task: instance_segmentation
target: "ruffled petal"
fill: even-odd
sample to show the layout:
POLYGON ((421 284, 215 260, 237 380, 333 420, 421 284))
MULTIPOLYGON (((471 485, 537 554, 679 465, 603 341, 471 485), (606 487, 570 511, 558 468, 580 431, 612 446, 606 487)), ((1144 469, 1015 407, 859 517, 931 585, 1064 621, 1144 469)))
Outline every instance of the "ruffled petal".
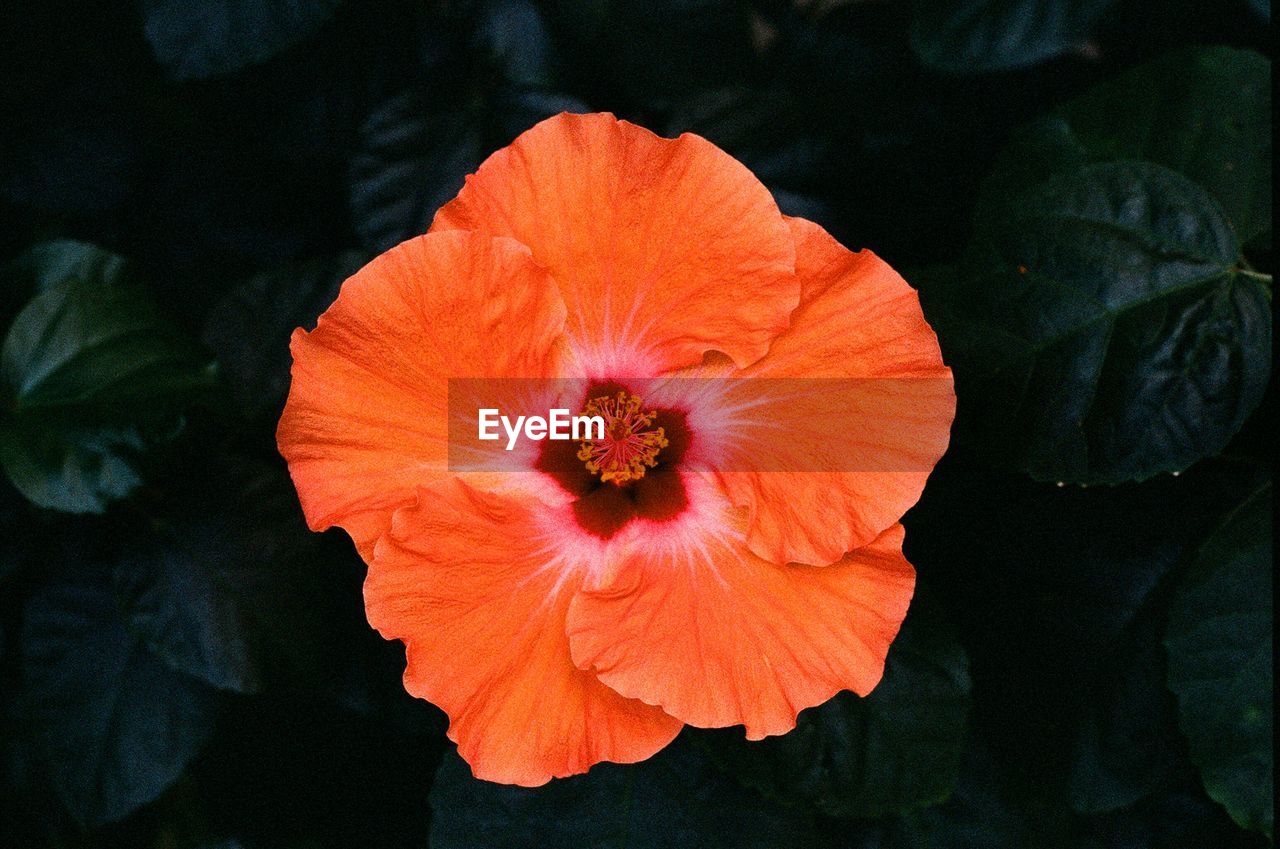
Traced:
POLYGON ((338 297, 310 333, 297 329, 290 344, 294 360, 290 393, 277 433, 279 449, 287 461, 309 524, 315 531, 338 525, 349 531, 366 560, 397 508, 413 503, 417 487, 448 474, 448 380, 452 377, 542 377, 554 374, 563 355, 564 306, 551 279, 515 240, 454 231, 413 238, 378 257, 345 282, 338 297))
POLYGON ((438 212, 431 231, 466 229, 513 237, 526 244, 557 281, 569 311, 568 327, 582 372, 590 376, 646 376, 698 362, 707 350, 719 350, 743 366, 763 355, 799 300, 799 285, 793 274, 795 250, 789 230, 768 191, 745 167, 704 139, 688 133, 673 141, 607 114, 560 115, 542 122, 485 161, 456 198, 438 212))
POLYGON ((656 704, 688 724, 706 728, 743 724, 751 740, 793 729, 798 711, 824 702, 844 688, 866 695, 880 681, 887 652, 905 614, 914 590, 914 571, 901 554, 902 526, 893 525, 870 544, 825 567, 774 564, 755 555, 745 544, 740 512, 695 487, 690 517, 650 534, 635 533, 625 551, 619 552, 604 578, 580 592, 568 610, 568 634, 574 662, 622 695, 656 704))
POLYGON ((778 563, 828 564, 869 543, 891 526, 918 500, 930 472, 947 448, 956 406, 951 371, 943 364, 936 336, 924 318, 916 293, 895 271, 870 251, 850 252, 814 223, 789 218, 797 244, 797 272, 804 289, 789 329, 775 340, 767 355, 726 384, 725 407, 743 412, 703 423, 701 434, 718 447, 721 483, 733 502, 749 510, 748 543, 756 554, 778 563))
POLYGON ((651 756, 674 738, 682 724, 658 708, 621 696, 572 663, 565 628, 567 610, 586 573, 585 563, 563 553, 554 524, 541 517, 542 505, 475 489, 454 478, 422 491, 417 505, 397 511, 390 531, 378 542, 365 585, 367 618, 385 637, 404 640, 407 648, 406 690, 441 707, 450 717, 449 735, 478 778, 535 787, 553 778, 581 773, 599 761, 636 762, 651 756))

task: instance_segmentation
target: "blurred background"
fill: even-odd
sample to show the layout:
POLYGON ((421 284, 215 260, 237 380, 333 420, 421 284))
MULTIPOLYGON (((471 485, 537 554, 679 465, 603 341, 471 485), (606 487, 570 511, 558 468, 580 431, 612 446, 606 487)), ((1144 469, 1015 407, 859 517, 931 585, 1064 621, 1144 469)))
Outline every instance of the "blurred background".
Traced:
POLYGON ((8 0, 0 19, 0 846, 231 849, 331 847, 701 847, 1221 849, 1269 846, 1272 825, 1271 492, 1277 413, 1271 383, 1271 21, 1266 0, 754 0, 139 0, 121 3, 8 0), (360 599, 364 567, 342 533, 309 534, 273 438, 289 378, 288 335, 327 308, 343 279, 374 255, 421 231, 482 160, 539 120, 562 111, 610 111, 665 135, 698 132, 746 163, 773 192, 783 212, 819 221, 850 248, 872 247, 918 287, 956 377, 961 409, 953 446, 905 524, 921 587, 878 691, 805 711, 795 733, 748 746, 738 729, 686 733, 652 761, 525 790, 475 782, 446 739, 443 714, 402 692, 403 650, 367 628, 360 599))

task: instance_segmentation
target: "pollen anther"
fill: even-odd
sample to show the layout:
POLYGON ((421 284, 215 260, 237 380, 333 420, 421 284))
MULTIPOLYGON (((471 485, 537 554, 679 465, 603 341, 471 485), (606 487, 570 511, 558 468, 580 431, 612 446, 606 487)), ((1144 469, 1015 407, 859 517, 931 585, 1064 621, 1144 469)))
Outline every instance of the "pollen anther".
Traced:
POLYGON ((662 427, 652 428, 657 413, 653 411, 643 412, 641 399, 621 390, 614 395, 601 396, 588 401, 582 415, 604 418, 605 426, 603 438, 581 442, 577 457, 584 462, 588 471, 600 475, 601 481, 620 485, 642 478, 647 469, 656 466, 658 452, 669 444, 662 427))

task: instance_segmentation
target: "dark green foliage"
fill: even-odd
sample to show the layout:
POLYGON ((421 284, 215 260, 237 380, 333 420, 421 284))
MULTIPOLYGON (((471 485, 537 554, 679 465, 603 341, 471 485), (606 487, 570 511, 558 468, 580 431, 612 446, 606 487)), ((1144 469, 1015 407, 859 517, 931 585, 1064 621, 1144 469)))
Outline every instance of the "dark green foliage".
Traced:
POLYGON ((1083 47, 1099 18, 1114 0, 944 0, 940 2, 918 0, 913 5, 912 44, 926 65, 940 70, 958 73, 976 73, 1014 69, 1053 58, 1069 50, 1083 47))
POLYGON ((781 849, 1264 849, 1273 830, 1271 484, 1279 409, 1273 385, 1271 29, 1269 4, 1079 0, 653 0, 139 0, 121 3, 9 3, 0 32, 0 723, 0 847, 20 849, 558 849, 781 849), (533 124, 559 112, 609 111, 666 136, 697 132, 748 165, 786 212, 817 220, 850 248, 871 248, 916 284, 956 381, 960 411, 950 449, 904 522, 919 591, 878 686, 866 699, 847 692, 801 712, 794 732, 749 743, 740 729, 686 729, 669 748, 639 765, 606 764, 533 790, 476 781, 449 741, 445 715, 403 690, 404 649, 368 627, 361 597, 366 568, 343 533, 308 530, 274 437, 289 386, 291 333, 313 326, 347 279, 378 252, 421 233, 479 163, 533 124))
POLYGON ((298 326, 313 330, 317 317, 333 302, 343 282, 367 261, 368 255, 360 251, 346 251, 334 256, 325 256, 259 273, 230 289, 209 311, 202 332, 202 341, 215 356, 234 403, 250 419, 276 418, 283 408, 289 387, 291 358, 289 348, 291 335, 298 326))
POLYGON ((944 350, 956 367, 961 387, 960 434, 1037 479, 1078 483, 1116 483, 1184 469, 1197 459, 1219 453, 1261 400, 1270 374, 1271 320, 1267 286, 1241 270, 1242 255, 1233 231, 1213 200, 1193 183, 1160 165, 1121 162, 1082 166, 1054 176, 1034 188, 1005 196, 982 211, 973 245, 954 277, 939 276, 922 282, 927 314, 936 323, 944 350))
POLYGON ((780 846, 811 849, 833 845, 819 835, 810 812, 767 802, 716 771, 699 749, 680 740, 642 764, 629 767, 606 763, 597 765, 588 774, 554 781, 541 788, 530 789, 497 785, 472 779, 468 766, 452 751, 445 756, 432 789, 433 821, 430 844, 441 849, 522 849, 533 846, 561 849, 589 846, 601 849, 679 849, 690 845, 714 849, 773 849, 780 846))
POLYGON ((801 712, 794 731, 759 742, 746 742, 739 731, 714 732, 698 740, 739 779, 768 796, 813 805, 830 816, 874 818, 946 800, 951 795, 963 747, 970 688, 967 657, 951 631, 930 608, 917 601, 891 649, 883 681, 866 699, 844 692, 823 705, 801 712))
POLYGON ((360 131, 360 145, 350 164, 350 205, 360 237, 371 250, 382 251, 428 229, 437 209, 459 192, 466 174, 474 172, 482 160, 480 129, 474 119, 462 111, 430 112, 427 105, 430 101, 417 91, 407 91, 387 101, 370 115, 360 131))
POLYGON ((1166 664, 1160 638, 1165 610, 1159 605, 1148 604, 1128 626, 1119 643, 1105 660, 1091 692, 1076 736, 1069 782, 1071 808, 1085 814, 1108 813, 1125 808, 1170 785, 1185 772, 1186 747, 1176 729, 1174 697, 1163 687, 1166 664))
POLYGON ((127 539, 113 573, 116 594, 127 626, 160 658, 175 669, 216 687, 246 693, 259 691, 293 671, 286 668, 290 657, 311 658, 306 645, 322 642, 323 600, 315 597, 313 575, 317 546, 307 537, 293 491, 271 468, 240 464, 204 481, 175 507, 167 506, 140 532, 127 539))
POLYGON ((73 551, 66 551, 63 573, 27 606, 23 635, 23 670, 26 681, 22 704, 38 754, 46 762, 54 787, 70 812, 87 826, 116 821, 159 796, 179 776, 211 732, 216 702, 201 684, 169 669, 147 650, 140 638, 128 630, 101 564, 75 563, 73 551))
POLYGON ((1160 163, 1181 173, 1214 194, 1242 243, 1261 236, 1269 239, 1272 211, 1272 127, 1270 103, 1271 62, 1251 50, 1211 47, 1175 51, 1093 88, 1022 130, 1002 157, 988 183, 991 200, 1084 163, 1140 159, 1160 163))
POLYGON ((108 503, 130 494, 142 481, 136 459, 149 447, 168 438, 181 424, 179 414, 192 397, 211 386, 214 368, 191 340, 165 321, 140 287, 127 279, 121 259, 78 243, 64 242, 40 247, 17 262, 16 280, 39 292, 14 319, 0 351, 0 372, 5 410, 0 416, 0 462, 12 483, 37 505, 77 513, 102 512, 108 503))
POLYGON ((173 78, 180 80, 199 79, 229 73, 266 60, 314 33, 334 12, 342 0, 213 0, 196 4, 175 0, 143 0, 142 4, 147 38, 157 59, 173 78))
POLYGON ((1208 794, 1223 804, 1241 826, 1273 834, 1273 609, 1272 492, 1269 484, 1235 509, 1203 545, 1179 586, 1170 612, 1167 637, 1169 686, 1178 697, 1181 723, 1208 794))

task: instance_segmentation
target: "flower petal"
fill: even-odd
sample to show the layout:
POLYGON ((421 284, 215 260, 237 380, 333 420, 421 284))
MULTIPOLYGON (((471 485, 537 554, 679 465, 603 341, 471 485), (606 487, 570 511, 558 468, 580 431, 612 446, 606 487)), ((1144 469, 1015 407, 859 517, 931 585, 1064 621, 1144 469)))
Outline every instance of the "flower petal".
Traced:
POLYGON ((535 787, 552 778, 584 772, 598 761, 635 762, 651 756, 674 738, 682 724, 656 707, 618 695, 572 663, 564 627, 567 610, 587 571, 584 562, 561 556, 554 523, 541 519, 542 505, 475 489, 456 479, 423 490, 416 505, 396 512, 391 530, 377 544, 364 589, 368 621, 386 637, 405 640, 407 648, 406 690, 441 707, 450 717, 449 735, 478 778, 535 787))
POLYGON ((279 449, 287 461, 309 524, 316 531, 338 524, 348 531, 367 560, 377 536, 388 528, 393 510, 412 503, 418 486, 447 475, 447 406, 449 377, 540 377, 554 373, 563 351, 564 306, 550 278, 519 242, 453 231, 414 238, 381 255, 345 282, 336 301, 320 318, 314 332, 295 331, 291 345, 294 360, 290 393, 277 433, 279 449))
POLYGON ((914 571, 901 554, 902 526, 894 525, 869 544, 829 567, 778 565, 755 556, 744 543, 741 513, 720 501, 711 507, 704 493, 697 492, 695 519, 640 540, 615 559, 604 581, 584 588, 569 607, 568 632, 574 662, 623 695, 659 705, 668 713, 692 725, 712 728, 744 723, 749 739, 784 733, 794 727, 798 711, 824 702, 844 688, 866 695, 880 680, 887 651, 907 610, 914 586, 914 571))
POLYGON ((698 362, 707 350, 720 350, 744 366, 763 355, 799 300, 799 285, 793 274, 795 249, 787 226, 768 191, 745 167, 701 137, 688 134, 671 141, 608 114, 560 115, 540 123, 483 163, 455 199, 438 212, 431 231, 467 229, 514 237, 531 248, 534 257, 551 271, 569 309, 568 327, 583 372, 590 376, 647 376, 698 362))
POLYGON ((733 502, 749 509, 748 543, 756 554, 779 563, 827 564, 868 543, 890 527, 918 500, 930 472, 947 448, 955 412, 955 397, 950 369, 943 364, 935 333, 925 320, 915 291, 888 265, 868 250, 849 252, 815 223, 789 218, 797 243, 797 272, 804 289, 789 329, 775 340, 767 355, 729 384, 729 405, 750 410, 750 421, 739 420, 706 438, 722 442, 721 483, 733 502))

